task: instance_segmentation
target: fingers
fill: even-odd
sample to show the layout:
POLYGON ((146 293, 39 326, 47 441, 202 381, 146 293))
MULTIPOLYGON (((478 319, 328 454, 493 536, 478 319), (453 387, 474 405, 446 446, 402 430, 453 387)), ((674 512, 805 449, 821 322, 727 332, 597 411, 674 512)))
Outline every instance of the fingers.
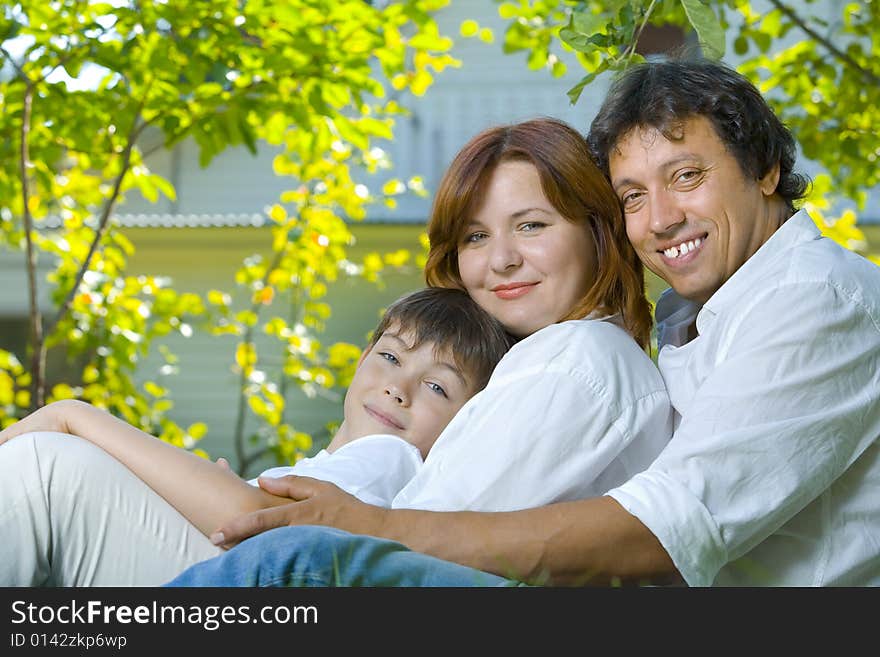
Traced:
POLYGON ((223 457, 219 457, 216 461, 216 464, 222 468, 227 471, 231 471, 231 468, 229 464, 228 460, 223 457))
POLYGON ((262 489, 274 495, 282 497, 286 497, 296 500, 302 500, 314 496, 321 485, 326 483, 312 478, 293 475, 289 475, 277 478, 267 477, 259 477, 258 482, 262 489))
POLYGON ((301 524, 312 524, 315 520, 308 507, 304 501, 314 497, 320 492, 331 493, 339 490, 334 485, 308 477, 289 475, 281 478, 258 478, 260 487, 267 492, 280 498, 289 498, 292 502, 245 514, 227 522, 209 537, 213 544, 227 549, 248 538, 273 528, 301 524))
POLYGON ((227 549, 248 538, 273 528, 289 525, 285 513, 286 505, 257 511, 235 518, 226 523, 209 537, 213 544, 227 549))

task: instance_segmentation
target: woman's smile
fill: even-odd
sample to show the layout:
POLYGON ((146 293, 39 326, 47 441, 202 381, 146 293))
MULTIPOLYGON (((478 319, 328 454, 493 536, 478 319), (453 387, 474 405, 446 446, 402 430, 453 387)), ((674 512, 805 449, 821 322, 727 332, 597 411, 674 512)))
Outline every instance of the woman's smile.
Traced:
POLYGON ((539 283, 515 282, 513 283, 497 285, 491 289, 499 299, 506 300, 510 300, 517 299, 527 294, 536 288, 539 283))

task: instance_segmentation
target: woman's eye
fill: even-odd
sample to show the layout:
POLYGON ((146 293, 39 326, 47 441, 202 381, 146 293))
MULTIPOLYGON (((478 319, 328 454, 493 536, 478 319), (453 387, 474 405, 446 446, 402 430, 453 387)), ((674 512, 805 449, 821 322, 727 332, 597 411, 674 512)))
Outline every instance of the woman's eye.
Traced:
POLYGON ((447 394, 443 387, 436 383, 432 382, 426 382, 426 384, 431 390, 437 394, 441 395, 445 398, 449 398, 447 394))
POLYGON ((388 352, 379 352, 379 356, 392 363, 393 364, 400 364, 396 356, 388 352))
POLYGON ((476 232, 469 234, 465 237, 464 242, 467 243, 475 243, 485 238, 486 234, 482 232, 476 232))
POLYGON ((547 224, 541 222, 526 222, 520 226, 520 229, 524 231, 529 232, 537 230, 546 226, 547 224))

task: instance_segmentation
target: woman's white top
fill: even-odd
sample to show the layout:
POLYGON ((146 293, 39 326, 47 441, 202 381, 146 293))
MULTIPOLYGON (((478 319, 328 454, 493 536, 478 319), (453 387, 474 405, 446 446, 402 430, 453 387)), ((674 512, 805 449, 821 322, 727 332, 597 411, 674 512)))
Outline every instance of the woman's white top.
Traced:
MULTIPOLYGON (((363 501, 378 506, 389 507, 392 499, 416 473, 423 463, 420 452, 416 447, 397 436, 379 434, 362 437, 345 444, 332 452, 322 450, 312 457, 303 459, 292 466, 272 467, 259 476, 276 478, 288 475, 306 476, 330 482, 363 501)), ((247 483, 258 486, 256 478, 247 483)))
POLYGON ((671 437, 674 414, 658 368, 613 318, 568 321, 546 327, 516 344, 498 364, 486 388, 467 402, 441 434, 421 468, 393 500, 392 507, 448 511, 459 510, 504 511, 603 494, 648 467, 671 437))

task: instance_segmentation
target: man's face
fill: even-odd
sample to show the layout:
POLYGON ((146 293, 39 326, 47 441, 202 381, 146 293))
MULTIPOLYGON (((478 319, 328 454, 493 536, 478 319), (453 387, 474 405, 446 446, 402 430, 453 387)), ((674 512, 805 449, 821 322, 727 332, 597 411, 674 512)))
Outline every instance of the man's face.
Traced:
POLYGON ((436 352, 434 343, 423 343, 414 349, 412 336, 392 326, 363 355, 345 397, 343 430, 348 440, 372 434, 389 434, 398 436, 418 447, 424 457, 442 431, 456 413, 475 392, 467 377, 457 366, 448 350, 436 352))
POLYGON ((682 122, 681 139, 671 141, 653 127, 635 128, 620 139, 610 154, 609 165, 612 184, 624 207, 627 235, 645 266, 663 279, 680 295, 703 304, 746 262, 780 225, 780 198, 773 198, 778 178, 778 165, 760 180, 751 180, 744 175, 737 161, 717 135, 709 120, 701 115, 682 122))

